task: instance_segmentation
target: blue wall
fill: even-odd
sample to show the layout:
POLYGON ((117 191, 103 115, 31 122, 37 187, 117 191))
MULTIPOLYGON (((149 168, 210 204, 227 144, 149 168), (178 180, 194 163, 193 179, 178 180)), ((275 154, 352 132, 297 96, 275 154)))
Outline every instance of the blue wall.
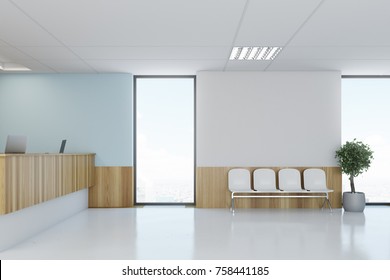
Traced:
POLYGON ((133 77, 129 74, 5 74, 0 76, 0 153, 4 151, 6 139, 8 134, 24 135, 28 136, 27 153, 54 153, 58 152, 62 138, 68 140, 65 152, 70 153, 96 152, 96 166, 132 166, 133 157, 132 153, 133 139, 132 135, 133 97, 132 90, 133 77))

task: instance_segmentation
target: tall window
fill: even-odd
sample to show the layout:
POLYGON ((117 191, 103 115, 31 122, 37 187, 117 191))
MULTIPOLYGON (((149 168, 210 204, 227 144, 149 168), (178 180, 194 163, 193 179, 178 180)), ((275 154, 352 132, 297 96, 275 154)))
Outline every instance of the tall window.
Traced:
POLYGON ((195 80, 194 76, 157 77, 149 76, 136 76, 134 80, 135 88, 135 125, 136 129, 135 138, 135 163, 136 203, 160 204, 169 203, 194 203, 194 180, 195 156, 194 134, 195 80))
MULTIPOLYGON (((357 191, 364 191, 368 203, 390 203, 390 117, 390 78, 343 78, 342 83, 342 142, 349 141, 355 138, 369 145, 374 152, 374 159, 369 170, 356 178, 355 184, 357 191)), ((343 179, 343 191, 349 190, 349 182, 345 175, 343 179)))

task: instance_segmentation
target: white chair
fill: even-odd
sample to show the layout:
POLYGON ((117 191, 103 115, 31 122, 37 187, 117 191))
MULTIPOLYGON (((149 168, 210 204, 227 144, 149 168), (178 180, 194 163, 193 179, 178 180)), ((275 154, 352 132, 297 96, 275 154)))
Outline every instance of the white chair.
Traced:
POLYGON ((328 189, 326 185, 326 176, 325 172, 321 169, 315 168, 309 168, 311 169, 307 169, 303 172, 304 180, 304 188, 309 191, 327 191, 328 189))
POLYGON ((263 168, 261 169, 257 169, 253 172, 254 188, 256 191, 267 192, 277 192, 280 190, 277 190, 276 185, 276 177, 275 172, 273 169, 263 168))
POLYGON ((228 187, 231 193, 231 206, 233 213, 234 211, 234 198, 236 193, 244 193, 253 192, 253 191, 251 187, 251 180, 250 171, 246 169, 240 168, 235 168, 228 171, 228 187))
POLYGON ((325 193, 326 195, 322 208, 324 207, 325 202, 327 202, 329 206, 329 208, 331 208, 331 204, 329 200, 328 193, 333 192, 333 190, 327 188, 326 175, 324 170, 317 168, 308 168, 310 169, 306 169, 303 173, 304 185, 305 190, 315 193, 325 193))
POLYGON ((239 168, 235 168, 228 171, 228 186, 230 191, 233 192, 243 192, 252 191, 251 186, 250 170, 239 168))
POLYGON ((304 191, 301 186, 301 178, 299 170, 290 168, 284 168, 286 169, 281 169, 278 174, 279 182, 279 189, 283 191, 290 192, 304 192, 304 191))

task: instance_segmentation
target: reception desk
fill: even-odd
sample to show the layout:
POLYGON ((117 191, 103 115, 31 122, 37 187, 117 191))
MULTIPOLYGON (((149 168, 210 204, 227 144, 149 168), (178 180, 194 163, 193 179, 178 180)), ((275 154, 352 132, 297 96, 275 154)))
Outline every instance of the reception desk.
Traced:
POLYGON ((93 186, 95 178, 95 154, 0 154, 0 214, 6 214, 56 198, 93 186))

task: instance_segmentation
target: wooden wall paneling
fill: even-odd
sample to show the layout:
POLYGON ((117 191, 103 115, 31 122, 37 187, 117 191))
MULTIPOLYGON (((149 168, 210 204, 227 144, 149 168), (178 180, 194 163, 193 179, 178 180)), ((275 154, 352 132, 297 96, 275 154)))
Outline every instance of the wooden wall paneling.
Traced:
POLYGON ((228 181, 227 180, 227 174, 230 168, 226 167, 196 167, 196 207, 203 208, 225 208, 230 207, 230 193, 227 188, 228 181))
POLYGON ((6 202, 5 197, 5 157, 1 156, 0 157, 0 215, 5 214, 5 206, 6 202))
MULTIPOLYGON (((229 208, 231 205, 231 194, 228 189, 227 175, 229 170, 235 167, 197 167, 196 207, 203 208, 229 208)), ((237 208, 318 208, 322 206, 323 200, 322 198, 264 198, 259 199, 255 198, 239 198, 234 200, 237 208)), ((334 208, 341 208, 341 171, 339 167, 320 167, 327 173, 327 186, 335 191, 328 196, 334 208)), ((253 175, 253 171, 257 168, 268 168, 266 167, 246 167, 253 175)), ((300 170, 302 176, 303 171, 310 167, 291 167, 300 170)), ((280 169, 288 167, 271 167, 277 173, 280 169)))
POLYGON ((92 208, 127 207, 131 207, 134 205, 133 200, 133 167, 118 167, 95 167, 95 186, 89 189, 89 207, 92 208))
POLYGON ((326 173, 327 178, 327 182, 328 188, 330 188, 334 190, 334 192, 329 195, 329 198, 331 203, 334 208, 341 208, 342 206, 342 175, 340 167, 326 167, 322 169, 324 169, 326 173))

